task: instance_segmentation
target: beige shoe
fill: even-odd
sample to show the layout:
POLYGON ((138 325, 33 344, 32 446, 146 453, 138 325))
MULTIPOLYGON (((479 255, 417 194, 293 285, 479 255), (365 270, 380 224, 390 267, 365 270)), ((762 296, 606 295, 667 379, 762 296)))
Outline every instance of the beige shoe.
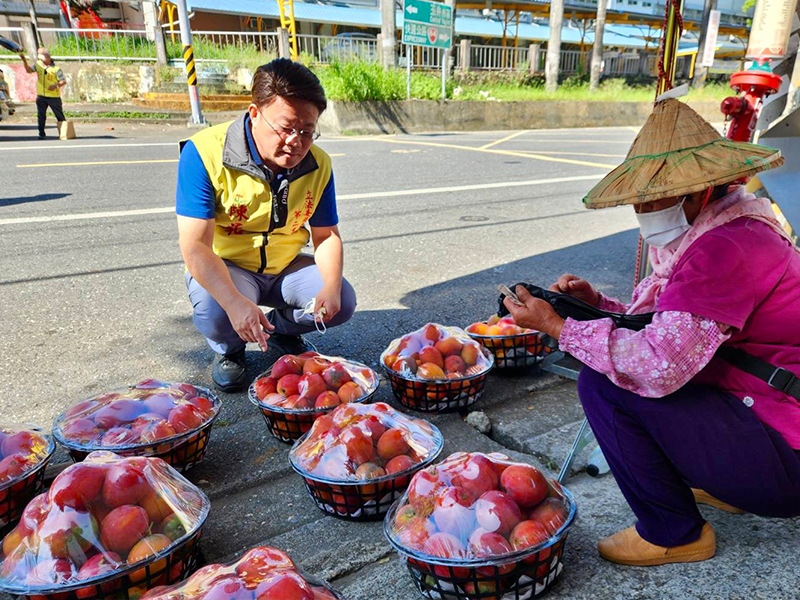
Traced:
POLYGON ((692 488, 695 500, 697 504, 703 504, 711 506, 720 510, 734 514, 744 514, 745 511, 742 510, 715 498, 703 490, 694 488, 692 488))
POLYGON ((620 564, 636 566, 652 566, 673 563, 696 562, 708 559, 715 555, 716 540, 714 530, 707 522, 702 529, 700 538, 695 542, 670 548, 652 544, 641 537, 634 526, 602 539, 598 543, 598 549, 601 556, 608 561, 620 564))

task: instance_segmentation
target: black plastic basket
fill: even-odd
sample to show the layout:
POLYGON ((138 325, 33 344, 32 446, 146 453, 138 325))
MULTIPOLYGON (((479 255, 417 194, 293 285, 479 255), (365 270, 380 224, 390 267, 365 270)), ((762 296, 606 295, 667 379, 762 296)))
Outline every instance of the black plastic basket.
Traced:
POLYGON ((432 600, 527 600, 541 594, 553 584, 563 571, 563 557, 570 528, 578 512, 573 497, 567 490, 562 488, 562 492, 569 502, 570 510, 565 522, 548 541, 540 545, 494 559, 448 559, 432 557, 403 547, 389 534, 399 503, 392 507, 384 522, 384 533, 389 542, 405 561, 408 570, 421 595, 432 600))
POLYGON ((63 414, 56 419, 53 429, 53 434, 61 445, 65 446, 73 462, 81 462, 92 452, 100 450, 109 451, 124 457, 134 456, 157 457, 162 459, 179 472, 184 472, 202 462, 206 452, 213 424, 219 413, 221 402, 217 396, 209 389, 199 386, 193 386, 215 404, 215 413, 203 424, 197 428, 166 439, 146 444, 134 444, 114 446, 103 446, 99 444, 81 444, 67 439, 63 436, 60 426, 56 424, 62 420, 63 414))
POLYGON ((10 531, 17 523, 29 501, 41 492, 44 486, 45 470, 55 450, 55 443, 49 435, 38 432, 48 443, 47 454, 31 469, 18 477, 0 485, 0 538, 10 531))
POLYGON ((509 370, 514 369, 519 370, 531 367, 539 363, 551 350, 543 341, 543 335, 539 331, 506 336, 492 336, 469 333, 470 337, 482 345, 491 352, 495 359, 495 368, 499 370, 509 370))
MULTIPOLYGON (((333 410, 339 406, 322 408, 300 409, 289 409, 264 403, 259 400, 255 390, 255 380, 270 376, 271 370, 270 368, 255 379, 248 389, 248 396, 251 402, 260 409, 268 429, 273 436, 279 440, 288 443, 293 443, 310 430, 313 423, 318 417, 333 410)), ((365 365, 352 361, 347 362, 369 370, 375 375, 375 386, 363 396, 353 402, 368 404, 379 388, 377 373, 365 365)))
POLYGON ((183 580, 198 567, 199 543, 202 527, 179 543, 166 554, 150 557, 133 565, 126 566, 124 570, 106 575, 83 583, 60 586, 40 587, 12 587, 0 586, 0 591, 32 600, 137 600, 149 590, 157 586, 173 584, 183 580))
POLYGON ((480 373, 457 379, 437 380, 422 380, 408 377, 389 368, 384 364, 385 352, 381 356, 380 361, 388 376, 396 400, 405 407, 416 411, 437 413, 461 410, 465 410, 476 402, 483 392, 487 376, 494 364, 494 357, 486 348, 480 347, 489 364, 485 370, 480 373))
MULTIPOLYGON (((319 509, 326 513, 345 520, 360 521, 371 521, 380 520, 390 509, 393 503, 400 498, 408 486, 413 475, 433 463, 442 451, 444 440, 438 428, 429 423, 436 445, 425 459, 404 471, 365 481, 337 480, 323 477, 309 473, 298 466, 290 456, 291 467, 302 476, 309 494, 319 509)), ((296 444, 303 443, 301 438, 296 444)))
POLYGON ((64 585, 49 584, 40 586, 6 585, 0 582, 0 592, 35 600, 138 600, 148 590, 161 585, 171 585, 184 579, 197 568, 200 555, 199 539, 210 510, 210 502, 202 491, 196 490, 202 502, 202 510, 197 521, 185 536, 166 548, 163 552, 129 565, 117 571, 83 581, 64 585))

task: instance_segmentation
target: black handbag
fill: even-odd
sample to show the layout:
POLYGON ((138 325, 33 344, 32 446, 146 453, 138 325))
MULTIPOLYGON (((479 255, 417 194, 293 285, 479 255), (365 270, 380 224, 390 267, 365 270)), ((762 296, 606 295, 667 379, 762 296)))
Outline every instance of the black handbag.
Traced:
MULTIPOLYGON (((643 329, 652 322, 653 313, 629 315, 602 310, 578 299, 566 294, 555 292, 528 283, 517 283, 510 289, 514 290, 519 285, 525 287, 533 297, 547 301, 562 318, 570 317, 579 321, 611 318, 617 327, 638 331, 643 329)), ((501 295, 499 299, 499 306, 498 315, 502 317, 510 313, 503 303, 505 296, 501 295)))
MULTIPOLYGON (((525 287, 533 297, 547 301, 559 316, 581 321, 610 318, 617 327, 639 331, 652 322, 654 313, 646 313, 629 315, 602 310, 569 295, 551 291, 528 283, 517 283, 510 289, 514 290, 519 285, 525 287)), ((715 355, 735 367, 766 382, 770 386, 800 401, 800 379, 792 372, 781 367, 777 367, 738 348, 728 345, 722 345, 717 351, 715 355)), ((505 296, 500 295, 498 315, 502 317, 510 313, 503 303, 505 296)))

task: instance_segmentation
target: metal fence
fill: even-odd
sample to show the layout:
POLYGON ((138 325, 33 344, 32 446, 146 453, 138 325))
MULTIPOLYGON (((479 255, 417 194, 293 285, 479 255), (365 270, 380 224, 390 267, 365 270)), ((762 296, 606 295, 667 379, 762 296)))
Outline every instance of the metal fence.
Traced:
POLYGON ((603 75, 615 75, 619 76, 628 75, 635 75, 640 72, 641 64, 641 57, 637 54, 607 54, 603 56, 603 75))
POLYGON ((329 36, 298 34, 297 37, 299 54, 313 57, 316 62, 327 64, 336 61, 361 60, 367 62, 377 62, 379 56, 378 51, 377 39, 362 38, 342 36, 329 36))
POLYGON ((522 48, 482 45, 471 45, 470 56, 470 68, 477 70, 527 70, 529 63, 529 47, 523 47, 522 48))
MULTIPOLYGON (((192 38, 196 60, 201 61, 227 61, 230 57, 232 52, 252 52, 265 53, 277 55, 278 51, 278 32, 236 32, 214 31, 197 31, 192 33, 192 38)), ((179 41, 179 33, 176 37, 179 41)))
MULTIPOLYGON (((84 29, 40 28, 44 43, 50 47, 53 57, 58 60, 116 60, 154 62, 156 58, 155 43, 147 31, 132 29, 84 29)), ((248 52, 278 55, 278 33, 271 32, 194 31, 193 38, 196 61, 225 63, 248 52)), ((378 39, 348 35, 328 36, 297 34, 298 49, 302 56, 323 64, 339 61, 360 60, 375 63, 379 57, 378 39)), ((470 45, 469 68, 478 71, 527 71, 531 69, 530 47, 470 45)), ((606 52, 603 58, 603 76, 629 76, 641 73, 656 74, 656 56, 648 55, 644 66, 639 54, 606 52)), ((439 49, 406 46, 398 44, 399 66, 406 66, 409 56, 414 69, 441 69, 441 53, 439 49)), ((589 71, 591 54, 577 50, 562 50, 560 58, 560 72, 567 75, 589 71)), ((169 58, 181 60, 182 55, 179 31, 164 31, 169 58)), ((0 27, 0 34, 22 45, 22 27, 0 27)), ((461 46, 455 45, 452 50, 455 68, 463 68, 465 57, 461 56, 461 46)), ((538 64, 533 66, 534 72, 544 73, 547 52, 543 49, 538 53, 538 64)), ((678 73, 688 68, 687 57, 679 57, 678 73)))
MULTIPOLYGON (((399 54, 398 65, 406 68, 409 55, 411 56, 411 66, 415 69, 435 69, 440 70, 442 65, 442 51, 437 48, 430 48, 418 46, 409 46, 405 44, 399 44, 399 54)), ((455 65, 459 65, 458 58, 459 50, 458 46, 453 46, 452 51, 453 60, 455 65)))

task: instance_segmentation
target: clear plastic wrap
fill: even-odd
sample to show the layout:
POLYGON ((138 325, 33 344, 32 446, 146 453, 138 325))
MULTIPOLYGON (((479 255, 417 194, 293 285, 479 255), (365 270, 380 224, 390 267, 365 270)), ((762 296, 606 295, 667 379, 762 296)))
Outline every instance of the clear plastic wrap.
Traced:
POLYGON ((0 535, 6 532, 19 518, 25 505, 42 490, 45 469, 55 449, 55 445, 51 437, 34 425, 10 425, 0 425, 0 535))
POLYGON ((126 458, 104 451, 90 453, 83 462, 70 466, 57 476, 48 492, 35 497, 26 507, 18 525, 3 538, 0 568, 0 591, 23 596, 52 596, 53 600, 90 600, 113 595, 125 600, 136 600, 149 588, 179 581, 195 567, 198 548, 197 541, 210 507, 209 501, 202 492, 159 458, 133 457, 126 458))
POLYGON ((180 584, 168 587, 159 587, 147 593, 141 600, 342 600, 341 596, 326 583, 298 569, 292 559, 281 550, 266 546, 258 546, 249 550, 235 562, 224 564, 210 564, 201 568, 180 584))
POLYGON ((544 334, 535 330, 524 328, 516 325, 511 315, 501 318, 497 315, 492 315, 484 322, 477 322, 468 326, 466 330, 472 338, 480 343, 494 355, 496 369, 517 369, 527 367, 538 363, 551 349, 543 343, 544 334))
POLYGON ((384 532, 391 544, 406 560, 407 567, 420 591, 427 598, 469 600, 477 598, 526 599, 544 591, 561 572, 564 549, 568 533, 576 515, 576 506, 569 492, 554 481, 548 481, 539 470, 529 465, 512 462, 506 455, 459 452, 450 456, 441 463, 418 472, 412 479, 407 491, 385 517, 384 532))
POLYGON ((382 354, 380 360, 387 372, 395 396, 400 403, 411 409, 427 412, 440 412, 467 408, 479 399, 484 387, 486 376, 494 363, 493 355, 461 329, 429 323, 419 329, 394 340, 382 354))
POLYGON ((153 380, 148 380, 96 396, 77 403, 56 418, 52 435, 69 450, 71 456, 76 462, 84 459, 90 451, 107 450, 123 456, 158 456, 180 471, 184 471, 200 462, 205 454, 213 421, 218 415, 221 405, 217 396, 205 388, 186 383, 170 383, 153 380))
POLYGON ((313 351, 298 355, 284 355, 273 364, 271 368, 257 378, 250 387, 248 393, 251 402, 259 408, 272 435, 283 442, 293 442, 309 430, 315 419, 342 404, 368 401, 378 389, 379 383, 377 373, 364 364, 338 357, 324 356, 313 351))
POLYGON ((310 495, 320 509, 332 515, 354 520, 373 520, 382 516, 407 487, 411 475, 434 461, 442 450, 443 438, 437 427, 423 420, 406 416, 383 402, 370 405, 349 404, 338 407, 331 413, 317 419, 309 432, 295 443, 290 454, 291 466, 303 477, 310 495))

